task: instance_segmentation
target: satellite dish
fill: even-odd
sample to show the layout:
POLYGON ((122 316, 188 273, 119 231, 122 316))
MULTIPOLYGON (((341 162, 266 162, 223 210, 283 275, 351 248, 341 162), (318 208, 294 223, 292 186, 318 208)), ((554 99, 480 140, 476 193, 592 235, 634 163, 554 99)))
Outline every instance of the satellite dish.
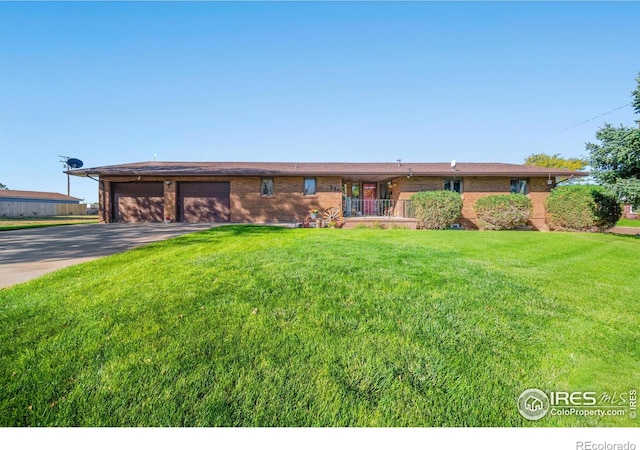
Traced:
POLYGON ((74 158, 70 158, 67 160, 67 164, 70 169, 77 169, 82 167, 83 166, 83 162, 81 160, 74 158))

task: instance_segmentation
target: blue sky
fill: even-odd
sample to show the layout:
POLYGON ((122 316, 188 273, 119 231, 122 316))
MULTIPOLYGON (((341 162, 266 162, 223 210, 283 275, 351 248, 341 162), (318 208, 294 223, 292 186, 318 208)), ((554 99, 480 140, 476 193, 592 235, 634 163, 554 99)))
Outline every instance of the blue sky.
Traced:
MULTIPOLYGON (((585 145, 605 121, 632 126, 635 118, 630 105, 578 126, 574 125, 629 103, 640 65, 640 3, 382 2, 260 2, 238 3, 199 2, 1 3, 0 8, 0 181, 13 189, 66 192, 66 180, 58 154, 81 158, 88 167, 152 160, 171 161, 396 161, 469 161, 522 163, 530 153, 543 152, 574 156, 585 155, 585 145)), ((96 202, 98 185, 92 180, 72 178, 72 195, 96 202)))

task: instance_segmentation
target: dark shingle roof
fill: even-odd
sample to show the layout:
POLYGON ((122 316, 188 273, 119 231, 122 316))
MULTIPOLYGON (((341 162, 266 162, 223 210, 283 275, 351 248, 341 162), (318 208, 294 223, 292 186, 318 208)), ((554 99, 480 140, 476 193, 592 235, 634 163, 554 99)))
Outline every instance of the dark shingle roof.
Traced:
MULTIPOLYGON (((450 163, 411 163, 407 162, 397 163, 328 163, 262 162, 166 162, 153 161, 70 170, 70 175, 85 176, 250 176, 325 176, 329 175, 348 176, 374 175, 399 176, 411 174, 415 176, 450 176, 453 172, 450 163)), ((457 176, 586 176, 589 172, 501 163, 462 163, 457 163, 455 172, 457 176)))

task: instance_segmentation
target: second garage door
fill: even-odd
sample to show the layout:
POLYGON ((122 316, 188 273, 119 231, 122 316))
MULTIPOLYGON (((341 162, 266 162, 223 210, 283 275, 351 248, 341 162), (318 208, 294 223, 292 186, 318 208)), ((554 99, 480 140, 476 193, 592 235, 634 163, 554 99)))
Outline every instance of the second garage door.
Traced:
POLYGON ((230 182, 182 182, 178 185, 180 220, 187 222, 228 222, 230 219, 230 182))

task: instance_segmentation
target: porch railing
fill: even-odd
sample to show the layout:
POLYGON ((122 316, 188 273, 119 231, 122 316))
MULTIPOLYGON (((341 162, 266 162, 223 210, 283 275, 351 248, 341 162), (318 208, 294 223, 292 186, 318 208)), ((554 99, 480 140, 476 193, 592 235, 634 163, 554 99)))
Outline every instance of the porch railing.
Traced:
POLYGON ((395 217, 412 218, 413 214, 410 200, 388 200, 390 199, 378 200, 360 199, 346 198, 343 203, 343 215, 346 217, 395 217))

